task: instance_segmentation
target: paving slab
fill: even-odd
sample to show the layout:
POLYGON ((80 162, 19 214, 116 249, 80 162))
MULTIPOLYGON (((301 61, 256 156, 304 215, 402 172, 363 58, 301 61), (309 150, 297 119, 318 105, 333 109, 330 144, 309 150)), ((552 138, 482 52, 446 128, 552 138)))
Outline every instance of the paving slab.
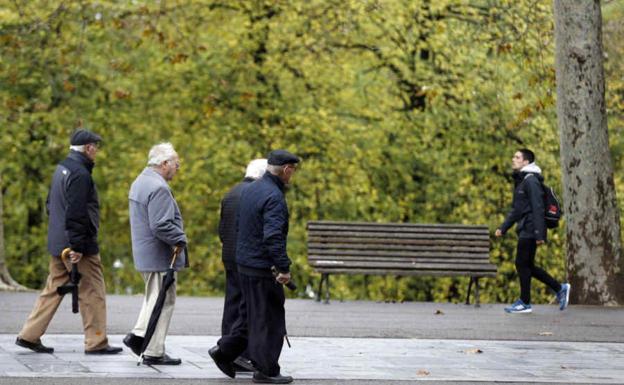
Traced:
MULTIPOLYGON (((624 384, 624 343, 536 341, 416 339, 374 338, 291 337, 292 348, 284 348, 280 362, 284 372, 291 375, 299 381, 339 381, 417 382, 421 381, 446 382, 507 382, 521 378, 523 383, 612 384, 624 384)), ((12 378, 143 378, 179 380, 186 379, 201 379, 215 381, 229 381, 216 367, 208 355, 208 349, 216 343, 218 336, 168 336, 167 351, 173 356, 182 358, 183 364, 179 366, 136 366, 137 358, 126 350, 123 354, 106 357, 87 356, 81 353, 83 335, 47 335, 43 341, 55 347, 55 354, 36 354, 14 345, 15 336, 11 334, 0 334, 0 354, 12 360, 10 365, 0 365, 0 377, 12 378)), ((121 344, 122 335, 110 335, 112 344, 121 344)), ((242 375, 238 381, 251 382, 250 375, 242 375)))

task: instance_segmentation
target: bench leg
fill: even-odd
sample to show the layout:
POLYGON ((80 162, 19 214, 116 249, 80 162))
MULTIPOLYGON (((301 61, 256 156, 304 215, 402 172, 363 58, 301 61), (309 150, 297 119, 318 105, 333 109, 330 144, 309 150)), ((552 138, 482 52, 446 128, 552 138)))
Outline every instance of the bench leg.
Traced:
POLYGON ((470 277, 467 293, 466 300, 465 304, 468 305, 470 304, 470 297, 472 285, 473 283, 474 277, 470 277))
POLYGON ((477 277, 474 278, 475 284, 475 307, 480 307, 480 301, 479 282, 479 278, 477 277))
POLYGON ((320 302, 322 296, 322 292, 323 282, 326 276, 326 275, 324 272, 321 276, 317 293, 316 300, 318 302, 320 302))
POLYGON ((329 304, 330 294, 330 287, 329 274, 325 274, 325 280, 326 294, 324 303, 327 304, 329 304))

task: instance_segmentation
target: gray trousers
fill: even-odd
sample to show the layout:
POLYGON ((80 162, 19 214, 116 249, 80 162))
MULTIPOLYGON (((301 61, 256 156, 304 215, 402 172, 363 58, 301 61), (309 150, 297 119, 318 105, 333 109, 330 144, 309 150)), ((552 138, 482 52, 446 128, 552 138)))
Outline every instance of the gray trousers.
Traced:
MULTIPOLYGON (((165 353, 165 340, 173 313, 176 297, 176 282, 174 282, 168 290, 162 311, 155 331, 143 355, 155 357, 162 357, 165 353)), ((140 313, 132 333, 144 338, 150 317, 162 285, 162 280, 167 272, 150 272, 148 273, 142 273, 145 283, 145 296, 140 313)), ((177 282, 177 272, 175 275, 177 282)))

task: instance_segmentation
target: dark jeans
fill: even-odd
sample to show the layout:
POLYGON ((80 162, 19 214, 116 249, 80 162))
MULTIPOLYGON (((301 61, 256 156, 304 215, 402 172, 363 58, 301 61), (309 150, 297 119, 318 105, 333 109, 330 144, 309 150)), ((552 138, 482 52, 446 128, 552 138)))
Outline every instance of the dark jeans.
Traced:
POLYGON ((522 238, 518 240, 516 259, 516 267, 519 277, 521 289, 521 300, 526 304, 531 304, 531 278, 534 277, 548 286, 557 294, 561 289, 561 285, 551 276, 545 271, 534 264, 535 257, 537 246, 535 239, 528 239, 522 238))

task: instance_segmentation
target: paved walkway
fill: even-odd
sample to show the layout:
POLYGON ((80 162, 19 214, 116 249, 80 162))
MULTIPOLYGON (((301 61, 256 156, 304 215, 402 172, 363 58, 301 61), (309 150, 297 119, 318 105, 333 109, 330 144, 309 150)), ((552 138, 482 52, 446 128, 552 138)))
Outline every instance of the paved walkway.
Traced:
MULTIPOLYGON (((436 384, 509 382, 551 384, 593 383, 624 384, 624 308, 572 307, 562 313, 553 305, 534 306, 534 314, 515 316, 505 315, 500 304, 487 304, 480 308, 453 304, 413 303, 335 302, 325 305, 306 300, 287 300, 287 320, 292 348, 285 347, 280 361, 284 372, 291 375, 301 384, 387 384, 421 382, 436 384)), ((218 339, 222 302, 221 298, 179 297, 167 346, 168 353, 184 360, 179 367, 160 367, 136 366, 136 357, 129 353, 108 357, 86 356, 83 352, 83 336, 75 333, 80 330, 80 317, 70 312, 70 301, 64 301, 42 341, 56 348, 54 355, 32 353, 13 344, 16 336, 37 295, 0 293, 0 384, 37 384, 41 383, 68 384, 144 384, 174 379, 184 384, 215 383, 251 383, 250 375, 231 381, 217 369, 206 352, 218 339)), ((108 300, 110 341, 120 347, 123 334, 131 328, 140 307, 141 296, 110 296, 108 300)))
MULTIPOLYGON (((420 380, 439 381, 467 381, 504 382, 522 377, 523 382, 587 383, 624 384, 624 343, 601 343, 514 341, 341 338, 292 337, 292 349, 285 348, 281 360, 283 370, 298 380, 349 380, 412 381, 420 380)), ((136 357, 126 350, 126 354, 108 357, 86 356, 82 351, 82 335, 48 335, 45 341, 56 349, 53 355, 32 353, 14 345, 15 335, 0 335, 0 376, 21 377, 130 377, 183 379, 187 378, 208 379, 225 378, 212 361, 206 351, 218 340, 217 336, 169 336, 167 350, 171 355, 184 359, 181 366, 136 366, 136 357)), ((113 343, 121 344, 121 335, 110 336, 113 343)))

